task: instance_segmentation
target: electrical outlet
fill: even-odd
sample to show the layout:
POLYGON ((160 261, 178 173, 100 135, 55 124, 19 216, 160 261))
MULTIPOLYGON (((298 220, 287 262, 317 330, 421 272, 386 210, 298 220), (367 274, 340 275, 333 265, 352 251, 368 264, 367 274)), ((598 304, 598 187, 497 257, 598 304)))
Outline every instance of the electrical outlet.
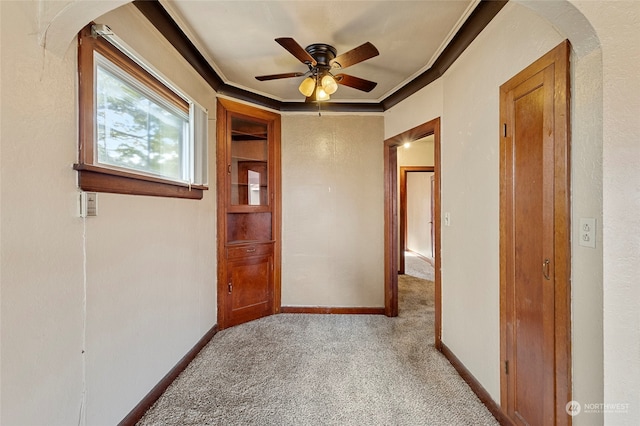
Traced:
POLYGON ((596 218, 580 218, 579 227, 579 245, 586 247, 595 248, 596 246, 596 218))

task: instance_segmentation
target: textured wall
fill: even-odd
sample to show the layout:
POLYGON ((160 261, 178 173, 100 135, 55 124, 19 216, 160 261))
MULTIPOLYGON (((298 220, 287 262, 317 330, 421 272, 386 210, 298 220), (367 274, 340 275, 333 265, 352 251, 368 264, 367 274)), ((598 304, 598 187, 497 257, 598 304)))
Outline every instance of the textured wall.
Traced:
MULTIPOLYGON (((603 237, 604 379, 604 402, 610 404, 628 404, 627 408, 616 412, 616 408, 605 410, 605 424, 634 425, 640 424, 640 298, 640 287, 636 284, 640 273, 640 239, 636 233, 640 228, 640 176, 638 170, 640 155, 640 144, 637 139, 640 132, 640 79, 638 72, 640 65, 640 2, 633 1, 611 2, 596 2, 582 1, 575 4, 589 20, 596 31, 602 47, 602 151, 603 237)), ((586 165, 589 169, 597 171, 598 161, 588 161, 586 165)))
POLYGON ((1 95, 2 108, 0 190, 2 199, 0 268, 2 289, 1 312, 2 351, 1 356, 2 424, 38 424, 65 425, 77 423, 82 400, 82 346, 83 254, 82 247, 83 225, 77 214, 77 199, 76 178, 71 166, 77 157, 75 82, 74 74, 75 60, 73 48, 63 57, 51 56, 39 46, 37 38, 37 5, 33 2, 0 2, 2 42, 1 95))
POLYGON ((153 387, 216 322, 215 193, 215 93, 155 30, 134 6, 128 5, 96 19, 97 23, 106 24, 178 86, 209 110, 209 148, 210 162, 209 177, 211 188, 200 201, 105 194, 99 194, 100 216, 86 220, 87 293, 87 424, 118 422, 153 387), (122 387, 131 377, 136 377, 135 383, 122 387))
MULTIPOLYGON (((574 57, 572 63, 572 78, 573 82, 572 101, 573 106, 572 117, 573 128, 572 139, 572 236, 572 306, 573 324, 572 353, 574 394, 573 399, 581 403, 598 402, 603 401, 603 333, 602 266, 603 258, 602 229, 602 73, 601 51, 597 50, 579 60, 574 57), (596 218, 597 226, 596 249, 579 246, 580 236, 579 224, 581 217, 596 218)), ((587 414, 583 413, 574 420, 575 426, 603 424, 602 413, 587 414)))
MULTIPOLYGON (((98 217, 83 219, 78 214, 79 196, 72 164, 77 161, 77 111, 75 42, 70 45, 62 58, 38 45, 38 9, 35 2, 0 2, 2 9, 2 219, 2 415, 1 424, 114 424, 121 420, 216 322, 215 191, 207 191, 202 201, 108 194, 98 194, 98 217)), ((210 119, 215 117, 215 94, 131 5, 103 17, 93 17, 97 22, 108 24, 118 35, 210 111, 210 119)), ((210 163, 213 167, 215 131, 210 131, 210 163)), ((215 167, 210 168, 211 182, 215 182, 215 167)), ((82 2, 90 6, 104 7, 96 2, 82 2)))
POLYGON ((383 236, 384 187, 383 182, 383 118, 379 116, 285 115, 282 119, 283 258, 282 271, 282 306, 380 307, 384 307, 383 236))

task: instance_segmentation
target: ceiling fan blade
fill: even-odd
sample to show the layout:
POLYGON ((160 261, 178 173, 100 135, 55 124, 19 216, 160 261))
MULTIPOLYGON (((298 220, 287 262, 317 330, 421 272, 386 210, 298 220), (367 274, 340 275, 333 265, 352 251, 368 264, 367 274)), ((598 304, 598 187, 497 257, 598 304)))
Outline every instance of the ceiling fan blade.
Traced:
POLYGON ((336 81, 338 84, 354 88, 365 92, 369 92, 374 89, 378 84, 375 82, 352 76, 344 74, 338 74, 334 76, 336 81))
POLYGON ((282 38, 277 38, 274 40, 278 43, 288 51, 301 62, 307 64, 311 64, 311 66, 315 66, 317 63, 315 59, 301 46, 292 38, 284 37, 282 38))
POLYGON ((330 65, 333 67, 346 68, 379 55, 379 52, 375 46, 369 42, 366 43, 342 54, 330 61, 330 65))
POLYGON ((256 76, 255 78, 260 81, 265 81, 279 79, 296 77, 300 77, 305 75, 305 73, 299 72, 292 72, 290 73, 275 74, 269 75, 256 76))

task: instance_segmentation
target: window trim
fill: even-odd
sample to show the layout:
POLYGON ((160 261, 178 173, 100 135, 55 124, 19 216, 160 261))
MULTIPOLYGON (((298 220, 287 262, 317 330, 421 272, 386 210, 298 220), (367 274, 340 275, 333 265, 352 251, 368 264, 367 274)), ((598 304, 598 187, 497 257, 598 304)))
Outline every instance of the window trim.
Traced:
POLYGON ((188 114, 190 109, 189 103, 167 86, 110 43, 102 38, 92 36, 92 23, 81 30, 78 36, 79 107, 79 151, 78 162, 73 167, 78 173, 78 186, 85 191, 195 199, 202 199, 204 190, 208 189, 207 185, 198 185, 180 182, 118 168, 103 167, 94 157, 95 113, 95 74, 94 51, 98 53, 150 88, 159 95, 188 114))

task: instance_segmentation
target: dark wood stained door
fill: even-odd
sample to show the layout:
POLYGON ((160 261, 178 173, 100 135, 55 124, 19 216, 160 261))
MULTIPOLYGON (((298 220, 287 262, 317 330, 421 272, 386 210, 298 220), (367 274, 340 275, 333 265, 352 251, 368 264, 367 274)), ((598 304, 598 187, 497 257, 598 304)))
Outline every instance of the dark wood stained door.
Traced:
POLYGON ((569 214, 568 207, 568 115, 568 76, 562 70, 568 70, 568 47, 566 42, 501 87, 501 116, 503 123, 501 170, 502 177, 501 200, 501 314, 503 370, 502 379, 502 405, 510 419, 517 425, 541 425, 564 424, 570 421, 564 410, 570 390, 563 385, 568 383, 568 271, 569 258, 568 231, 569 214), (556 389, 558 383, 564 386, 556 389))
POLYGON ((550 260, 553 252, 553 207, 552 198, 553 166, 547 167, 544 154, 553 151, 544 135, 545 100, 553 96, 552 80, 547 82, 549 70, 535 76, 513 91, 514 131, 512 153, 514 175, 513 179, 514 233, 513 237, 514 253, 514 276, 508 292, 512 294, 513 356, 512 367, 514 382, 514 414, 525 424, 538 425, 553 424, 553 285, 550 260))
POLYGON ((227 326, 232 326, 254 320, 272 314, 273 308, 272 280, 273 270, 273 257, 268 254, 259 256, 243 257, 228 261, 228 291, 225 303, 227 326))

